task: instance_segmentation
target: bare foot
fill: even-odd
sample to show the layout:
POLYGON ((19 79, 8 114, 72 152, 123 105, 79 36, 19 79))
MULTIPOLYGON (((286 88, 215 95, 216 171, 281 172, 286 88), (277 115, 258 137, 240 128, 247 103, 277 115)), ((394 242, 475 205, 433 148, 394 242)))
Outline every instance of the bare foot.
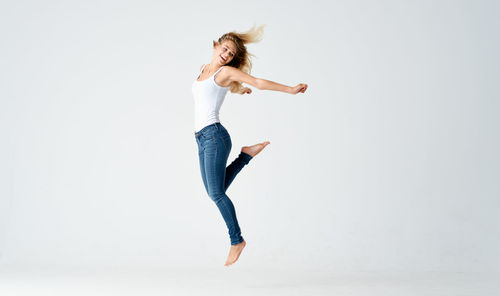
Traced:
POLYGON ((259 153, 262 150, 270 143, 269 141, 265 141, 265 142, 260 143, 250 146, 243 146, 241 150, 243 152, 253 157, 259 153))
POLYGON ((224 263, 225 266, 229 266, 238 260, 239 257, 243 249, 246 245, 246 243, 244 240, 243 242, 235 245, 231 245, 230 251, 227 259, 225 265, 224 263))

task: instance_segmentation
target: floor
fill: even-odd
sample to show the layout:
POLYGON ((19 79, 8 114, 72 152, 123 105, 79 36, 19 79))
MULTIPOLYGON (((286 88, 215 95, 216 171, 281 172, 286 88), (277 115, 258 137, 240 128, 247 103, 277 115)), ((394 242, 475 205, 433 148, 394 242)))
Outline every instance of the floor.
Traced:
POLYGON ((105 269, 56 267, 44 268, 10 267, 0 266, 0 295, 5 296, 30 295, 48 295, 52 296, 63 295, 122 295, 249 295, 358 295, 383 296, 396 295, 400 296, 419 295, 451 295, 500 296, 500 284, 494 281, 500 278, 499 274, 448 272, 421 272, 417 273, 403 272, 384 273, 376 272, 341 273, 324 271, 268 269, 264 270, 220 267, 209 270, 189 270, 105 268, 105 269))

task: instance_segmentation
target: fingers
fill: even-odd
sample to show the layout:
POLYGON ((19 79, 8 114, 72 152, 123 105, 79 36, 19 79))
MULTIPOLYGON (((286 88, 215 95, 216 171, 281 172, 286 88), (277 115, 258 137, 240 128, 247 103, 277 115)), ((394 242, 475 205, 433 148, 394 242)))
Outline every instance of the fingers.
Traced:
POLYGON ((249 94, 253 91, 252 90, 248 88, 244 88, 242 92, 239 94, 243 95, 245 94, 249 94))
POLYGON ((308 86, 307 84, 302 84, 301 83, 302 87, 300 90, 301 93, 304 93, 306 90, 308 86))
POLYGON ((296 94, 300 92, 300 93, 304 93, 308 87, 308 85, 303 83, 299 83, 298 85, 293 88, 293 90, 292 94, 296 94))

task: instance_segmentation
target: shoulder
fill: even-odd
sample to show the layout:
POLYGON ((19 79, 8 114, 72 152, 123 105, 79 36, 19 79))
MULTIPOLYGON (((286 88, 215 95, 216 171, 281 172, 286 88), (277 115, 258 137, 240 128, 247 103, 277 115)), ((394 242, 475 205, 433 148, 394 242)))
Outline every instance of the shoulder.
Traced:
POLYGON ((239 69, 231 66, 225 65, 221 67, 221 72, 223 71, 227 73, 233 73, 237 71, 241 71, 239 69))
POLYGON ((222 70, 224 76, 228 78, 226 79, 231 82, 236 81, 236 82, 245 83, 249 84, 257 88, 258 78, 251 75, 245 72, 238 68, 229 66, 224 66, 225 69, 222 70))
POLYGON ((229 79, 230 79, 236 75, 238 74, 236 73, 241 71, 237 68, 231 66, 225 65, 224 65, 216 72, 220 72, 218 76, 222 76, 224 80, 229 79))
POLYGON ((201 68, 200 66, 200 72, 202 69, 205 65, 206 64, 202 64, 201 68))

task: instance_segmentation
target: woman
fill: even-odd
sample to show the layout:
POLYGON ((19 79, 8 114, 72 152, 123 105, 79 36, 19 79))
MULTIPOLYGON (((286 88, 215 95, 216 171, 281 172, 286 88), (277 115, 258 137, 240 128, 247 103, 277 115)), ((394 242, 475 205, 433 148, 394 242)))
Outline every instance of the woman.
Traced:
POLYGON ((231 244, 229 254, 224 265, 228 266, 236 262, 246 244, 241 234, 236 215, 234 205, 226 194, 227 189, 235 177, 248 162, 271 142, 267 141, 250 146, 243 146, 239 155, 230 165, 226 167, 227 160, 232 146, 231 138, 225 127, 219 121, 219 111, 228 90, 234 93, 245 94, 251 94, 252 90, 247 87, 243 87, 242 82, 261 90, 271 90, 284 92, 292 94, 304 93, 308 85, 301 83, 292 87, 249 75, 252 65, 249 57, 254 55, 247 52, 245 44, 260 41, 263 30, 263 25, 255 30, 255 26, 245 33, 238 33, 234 31, 222 35, 218 40, 213 42, 213 53, 210 64, 201 66, 199 76, 193 83, 192 87, 195 109, 195 137, 197 142, 201 174, 205 188, 208 194, 218 207, 228 228, 231 244))

